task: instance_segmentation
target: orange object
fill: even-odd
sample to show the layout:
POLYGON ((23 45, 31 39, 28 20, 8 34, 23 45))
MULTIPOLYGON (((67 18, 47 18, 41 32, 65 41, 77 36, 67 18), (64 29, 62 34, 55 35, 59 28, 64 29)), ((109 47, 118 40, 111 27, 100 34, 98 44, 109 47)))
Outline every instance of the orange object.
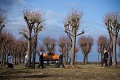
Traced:
POLYGON ((54 60, 55 59, 59 59, 59 55, 57 54, 43 54, 43 58, 46 59, 50 59, 54 60))

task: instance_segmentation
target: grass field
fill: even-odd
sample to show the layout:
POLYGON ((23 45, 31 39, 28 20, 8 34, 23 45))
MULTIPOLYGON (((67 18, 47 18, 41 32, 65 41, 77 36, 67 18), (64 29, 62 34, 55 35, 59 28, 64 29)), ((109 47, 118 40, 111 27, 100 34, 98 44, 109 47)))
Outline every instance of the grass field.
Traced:
POLYGON ((15 69, 9 69, 5 67, 0 67, 0 80, 120 80, 120 67, 118 64, 118 67, 100 67, 100 64, 95 64, 81 65, 77 65, 74 67, 70 68, 67 64, 65 68, 54 68, 54 66, 52 64, 43 69, 26 69, 25 70, 24 65, 18 65, 13 68, 15 69))

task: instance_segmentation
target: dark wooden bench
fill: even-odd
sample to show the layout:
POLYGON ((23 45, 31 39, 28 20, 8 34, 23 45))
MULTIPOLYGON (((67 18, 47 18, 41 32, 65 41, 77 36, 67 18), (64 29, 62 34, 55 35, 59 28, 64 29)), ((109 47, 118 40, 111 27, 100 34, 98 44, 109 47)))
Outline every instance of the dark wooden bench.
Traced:
POLYGON ((54 67, 57 67, 58 65, 59 59, 44 59, 44 63, 46 66, 49 66, 49 64, 54 64, 54 67), (48 62, 45 63, 46 60, 48 62), (53 62, 50 62, 51 61, 53 62))

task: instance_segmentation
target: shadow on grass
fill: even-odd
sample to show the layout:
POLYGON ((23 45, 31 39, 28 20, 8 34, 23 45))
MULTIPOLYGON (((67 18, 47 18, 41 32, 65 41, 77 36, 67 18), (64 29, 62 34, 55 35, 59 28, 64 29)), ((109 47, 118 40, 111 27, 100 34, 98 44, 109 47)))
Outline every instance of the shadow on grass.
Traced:
POLYGON ((27 73, 25 74, 30 73, 32 72, 26 70, 20 69, 12 69, 10 70, 6 70, 1 73, 0 74, 1 75, 5 75, 14 74, 18 73, 17 74, 23 73, 27 73))
POLYGON ((38 78, 51 77, 53 75, 25 75, 21 76, 11 76, 13 77, 9 76, 4 76, 6 77, 2 76, 1 75, 0 79, 4 80, 5 78, 5 80, 8 79, 21 79, 25 78, 23 79, 28 78, 35 78, 33 79, 38 78))

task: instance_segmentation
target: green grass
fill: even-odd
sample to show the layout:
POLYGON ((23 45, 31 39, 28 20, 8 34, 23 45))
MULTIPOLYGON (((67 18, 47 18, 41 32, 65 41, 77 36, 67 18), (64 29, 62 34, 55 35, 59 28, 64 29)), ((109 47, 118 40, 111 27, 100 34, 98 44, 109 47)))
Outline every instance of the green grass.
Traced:
MULTIPOLYGON (((118 68, 112 67, 100 67, 100 64, 90 64, 86 65, 75 65, 77 66, 72 68, 74 69, 71 69, 67 64, 65 68, 54 68, 54 66, 52 65, 45 67, 47 68, 41 69, 26 69, 25 70, 24 65, 18 65, 13 68, 15 69, 8 69, 5 67, 0 67, 0 80, 9 80, 7 79, 12 80, 120 80, 120 66, 116 67, 118 68)), ((36 66, 37 68, 37 65, 36 66)))

